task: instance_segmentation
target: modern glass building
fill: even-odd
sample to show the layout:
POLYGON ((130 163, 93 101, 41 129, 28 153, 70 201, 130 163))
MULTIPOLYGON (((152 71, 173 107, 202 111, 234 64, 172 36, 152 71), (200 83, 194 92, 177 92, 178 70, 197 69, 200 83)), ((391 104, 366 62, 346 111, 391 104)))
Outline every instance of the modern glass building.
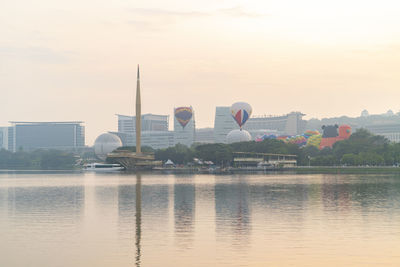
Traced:
MULTIPOLYGON (((172 131, 168 131, 169 127, 169 115, 143 114, 141 120, 142 124, 141 141, 142 146, 148 146, 157 149, 166 148, 174 145, 174 135, 172 131)), ((118 132, 110 132, 119 136, 124 146, 136 146, 136 136, 135 132, 136 128, 135 122, 136 118, 135 116, 129 116, 117 114, 118 120, 118 132)))
POLYGON ((230 131, 235 130, 233 129, 238 129, 239 127, 236 123, 232 117, 230 109, 230 107, 218 106, 216 108, 214 124, 214 139, 215 143, 226 143, 226 137, 230 131))
POLYGON ((31 151, 37 149, 51 149, 72 150, 84 147, 85 145, 85 128, 82 121, 73 121, 71 122, 11 122, 12 126, 9 127, 8 136, 8 144, 9 150, 15 152, 20 149, 27 151, 31 151))
MULTIPOLYGON (((142 131, 169 131, 169 115, 144 114, 141 119, 142 125, 142 131)), ((118 132, 124 133, 128 133, 133 134, 136 128, 135 122, 136 118, 135 116, 129 116, 117 114, 118 120, 118 132)))
POLYGON ((8 146, 8 127, 0 127, 0 150, 3 149, 7 150, 9 149, 8 146))

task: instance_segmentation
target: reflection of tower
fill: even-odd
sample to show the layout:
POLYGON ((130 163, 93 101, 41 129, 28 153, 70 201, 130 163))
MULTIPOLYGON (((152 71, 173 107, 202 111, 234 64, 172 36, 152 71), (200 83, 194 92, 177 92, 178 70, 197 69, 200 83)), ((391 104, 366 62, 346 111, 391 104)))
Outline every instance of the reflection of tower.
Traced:
POLYGON ((140 81, 139 66, 138 64, 137 75, 137 80, 136 99, 136 155, 141 154, 141 106, 140 87, 140 81))
POLYGON ((140 266, 141 248, 141 176, 138 172, 136 175, 136 226, 136 243, 135 241, 136 249, 136 256, 135 260, 136 266, 140 266))

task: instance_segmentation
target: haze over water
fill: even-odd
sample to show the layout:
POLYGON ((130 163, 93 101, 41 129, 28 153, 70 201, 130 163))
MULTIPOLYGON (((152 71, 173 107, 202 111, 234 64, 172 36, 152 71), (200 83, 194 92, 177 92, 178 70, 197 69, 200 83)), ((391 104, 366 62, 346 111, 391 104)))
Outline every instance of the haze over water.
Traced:
POLYGON ((400 266, 400 175, 329 175, 315 174, 309 175, 287 174, 215 176, 211 175, 164 175, 144 174, 140 176, 123 174, 101 175, 97 174, 1 173, 0 178, 0 266, 400 266))

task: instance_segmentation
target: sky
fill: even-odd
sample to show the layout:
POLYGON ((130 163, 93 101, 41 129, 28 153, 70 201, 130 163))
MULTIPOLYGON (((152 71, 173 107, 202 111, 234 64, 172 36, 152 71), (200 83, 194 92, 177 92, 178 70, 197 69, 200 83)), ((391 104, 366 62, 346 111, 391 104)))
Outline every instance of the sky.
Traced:
POLYGON ((80 120, 85 122, 87 144, 91 146, 98 135, 118 129, 116 114, 133 114, 137 63, 141 69, 142 113, 167 114, 172 118, 174 107, 191 105, 195 109, 196 127, 213 127, 216 106, 229 106, 238 100, 250 103, 255 115, 281 115, 295 110, 307 114, 306 119, 347 115, 358 116, 364 108, 371 113, 383 113, 390 109, 397 113, 400 109, 400 28, 400 1, 337 0, 333 1, 309 0, 278 1, 260 0, 151 0, 143 1, 113 0, 59 0, 15 0, 0 2, 0 126, 7 126, 9 121, 51 121, 80 120))

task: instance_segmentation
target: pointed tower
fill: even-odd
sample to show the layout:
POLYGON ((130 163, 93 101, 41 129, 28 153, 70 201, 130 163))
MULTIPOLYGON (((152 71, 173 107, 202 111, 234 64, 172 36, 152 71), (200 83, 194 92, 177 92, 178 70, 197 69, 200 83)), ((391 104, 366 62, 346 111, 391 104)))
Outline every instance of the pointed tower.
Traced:
MULTIPOLYGON (((141 104, 140 85, 140 81, 139 66, 138 64, 137 75, 137 79, 136 102, 136 153, 125 150, 116 151, 116 152, 108 154, 109 157, 114 159, 117 162, 122 165, 125 169, 129 171, 145 169, 153 169, 151 168, 162 166, 162 161, 156 161, 154 153, 141 152, 141 104)), ((136 241, 140 243, 140 236, 138 241, 136 241)), ((138 251, 140 252, 140 247, 138 247, 138 251)), ((140 228, 138 231, 140 232, 140 228)))
POLYGON ((140 79, 139 66, 138 64, 137 75, 137 79, 136 98, 136 154, 141 154, 141 105, 140 86, 140 79))

